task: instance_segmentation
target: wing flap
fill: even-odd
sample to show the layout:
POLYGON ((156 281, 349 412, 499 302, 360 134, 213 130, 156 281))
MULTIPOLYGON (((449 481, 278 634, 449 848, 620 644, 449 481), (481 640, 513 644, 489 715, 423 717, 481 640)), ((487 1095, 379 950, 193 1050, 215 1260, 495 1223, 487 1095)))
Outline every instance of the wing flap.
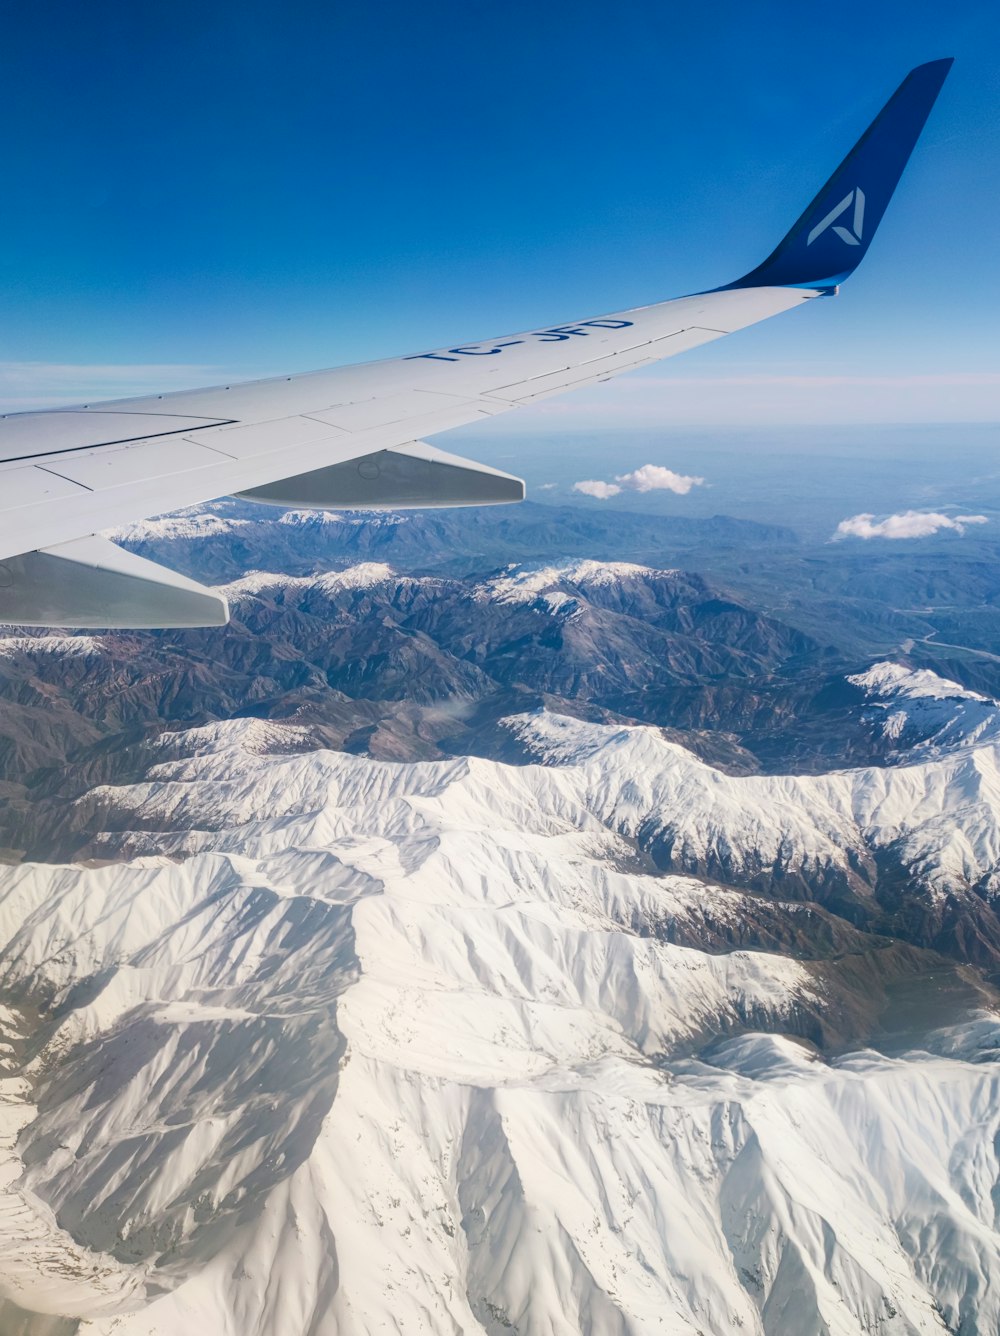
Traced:
POLYGON ((524 500, 524 481, 507 473, 437 449, 423 442, 413 442, 395 449, 379 451, 240 493, 246 499, 270 504, 306 508, 348 509, 468 506, 511 503, 524 500))
POLYGON ((91 536, 45 550, 24 553, 0 564, 0 622, 21 625, 62 626, 76 628, 136 628, 197 627, 223 625, 228 619, 228 606, 223 596, 187 578, 122 549, 106 539, 91 536))

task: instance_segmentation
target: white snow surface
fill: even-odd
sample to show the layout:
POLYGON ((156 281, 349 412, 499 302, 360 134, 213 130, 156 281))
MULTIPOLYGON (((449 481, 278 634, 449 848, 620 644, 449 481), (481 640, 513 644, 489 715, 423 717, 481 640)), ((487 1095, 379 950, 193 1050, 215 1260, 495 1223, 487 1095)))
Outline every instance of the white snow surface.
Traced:
POLYGON ((13 1075, 23 1128, 8 1172, 0 1167, 0 1223, 9 1200, 39 1224, 0 1247, 0 1293, 32 1312, 78 1314, 90 1336, 356 1336, 379 1332, 554 1336, 900 1336, 1000 1330, 997 1146, 1000 1142, 1000 1025, 989 1014, 928 1039, 925 1048, 893 1059, 867 1050, 828 1062, 781 1034, 740 1033, 750 1017, 771 1016, 776 1031, 803 1006, 823 1007, 822 985, 806 965, 761 951, 713 954, 669 944, 640 926, 695 914, 706 901, 738 921, 747 895, 701 879, 637 872, 633 838, 641 822, 674 827, 694 851, 726 841, 726 856, 856 869, 879 843, 895 840, 930 889, 996 868, 1000 785, 990 747, 907 767, 807 777, 726 777, 648 728, 612 728, 538 713, 507 722, 542 764, 515 767, 475 758, 399 765, 281 745, 281 725, 242 720, 163 736, 162 759, 143 784, 97 789, 79 800, 103 826, 112 860, 97 866, 31 864, 5 870, 0 890, 0 989, 42 999, 56 1020, 41 1051, 13 1075), (703 1059, 684 1057, 710 1034, 734 1032, 703 1059))
MULTIPOLYGON (((129 544, 211 539, 235 535, 255 528, 261 521, 229 514, 232 502, 222 501, 188 508, 162 516, 155 516, 105 531, 103 535, 113 541, 129 544)), ((275 522, 288 526, 318 528, 329 526, 396 526, 407 522, 407 516, 389 512, 373 516, 321 510, 293 510, 274 512, 275 522)))
MULTIPOLYGON (((513 604, 532 603, 559 585, 568 585, 585 591, 589 587, 607 586, 631 581, 662 580, 679 574, 674 570, 657 570, 628 562, 602 562, 586 559, 542 567, 511 567, 502 574, 483 582, 475 588, 474 595, 480 601, 513 604)), ((556 593, 549 596, 564 600, 569 595, 556 593)))
POLYGON ((44 634, 30 635, 18 634, 7 636, 0 631, 0 657, 9 659, 38 654, 57 655, 61 658, 66 657, 85 658, 106 653, 106 646, 100 637, 84 634, 72 636, 44 634))
POLYGON ((323 527, 329 525, 342 525, 374 527, 388 527, 397 526, 408 522, 408 516, 391 512, 353 514, 319 509, 299 509, 284 511, 278 519, 278 523, 293 526, 323 527))
POLYGON ((387 582, 402 583, 413 583, 410 577, 398 576, 391 566, 384 563, 364 562, 344 569, 305 577, 297 577, 284 574, 254 570, 227 584, 217 588, 234 603, 245 597, 253 597, 277 591, 314 588, 331 594, 342 590, 370 588, 387 582))
POLYGON ((155 541, 216 538, 237 533, 241 530, 252 526, 252 521, 214 512, 198 507, 184 510, 164 516, 137 521, 108 532, 104 535, 113 541, 137 543, 155 541))
POLYGON ((988 697, 965 688, 926 669, 911 669, 890 661, 884 661, 875 664, 863 673, 850 676, 847 680, 860 687, 873 697, 916 699, 961 699, 992 703, 988 697))
POLYGON ((847 677, 848 681, 866 692, 876 722, 884 736, 896 745, 898 753, 909 758, 942 754, 950 750, 1000 739, 1000 703, 926 669, 914 670, 890 661, 877 663, 865 672, 847 677))

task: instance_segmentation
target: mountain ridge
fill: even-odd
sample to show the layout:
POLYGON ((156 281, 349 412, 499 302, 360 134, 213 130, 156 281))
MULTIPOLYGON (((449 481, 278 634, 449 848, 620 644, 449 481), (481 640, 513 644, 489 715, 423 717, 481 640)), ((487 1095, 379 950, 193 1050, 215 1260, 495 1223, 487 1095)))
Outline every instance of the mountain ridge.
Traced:
MULTIPOLYGON (((993 1321, 993 1294, 977 1280, 1000 1262, 989 1187, 997 1176, 998 1027, 990 988, 933 952, 880 940, 810 904, 637 865, 636 838, 652 796, 668 812, 675 783, 845 790, 844 778, 725 777, 649 728, 615 728, 533 714, 505 725, 529 734, 547 764, 508 766, 476 757, 403 764, 311 749, 280 723, 239 719, 165 736, 144 782, 97 792, 83 825, 106 831, 88 864, 33 864, 9 871, 0 905, 0 988, 44 1017, 16 1067, 36 1110, 17 1142, 24 1175, 5 1190, 47 1211, 106 1278, 81 1332, 171 1336, 197 1320, 223 1335, 370 1330, 380 1322, 484 1333, 745 1331, 934 1332, 967 1320, 993 1321), (908 1030, 907 980, 942 1007, 935 1027, 908 1030), (780 955, 753 934, 774 933, 780 955)), ((11 1297, 41 1313, 58 1307, 61 1235, 48 1233, 8 1263, 30 1279, 11 1297)), ((954 878, 948 853, 931 839, 920 855, 954 878)), ((885 772, 884 785, 907 784, 906 766, 885 772)), ((915 766, 936 774, 961 754, 915 766)), ((782 821, 765 800, 761 819, 782 821)))

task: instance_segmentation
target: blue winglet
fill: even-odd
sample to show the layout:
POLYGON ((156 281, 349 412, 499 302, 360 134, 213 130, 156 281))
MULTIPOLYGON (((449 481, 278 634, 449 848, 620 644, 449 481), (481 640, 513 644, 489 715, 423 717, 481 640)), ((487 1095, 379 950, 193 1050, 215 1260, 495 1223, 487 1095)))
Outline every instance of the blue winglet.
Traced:
POLYGON ((727 289, 766 286, 834 287, 851 274, 864 256, 953 62, 950 57, 925 64, 912 70, 859 141, 768 259, 736 282, 726 285, 727 289))

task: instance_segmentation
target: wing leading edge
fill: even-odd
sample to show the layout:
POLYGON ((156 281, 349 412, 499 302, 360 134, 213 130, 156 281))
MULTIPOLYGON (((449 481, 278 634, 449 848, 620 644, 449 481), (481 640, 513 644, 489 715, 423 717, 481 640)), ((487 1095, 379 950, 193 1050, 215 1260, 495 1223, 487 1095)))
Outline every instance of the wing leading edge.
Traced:
POLYGON ((228 614, 218 595, 92 537, 103 529, 232 493, 275 504, 337 508, 494 504, 523 499, 521 480, 438 450, 418 439, 603 380, 709 342, 819 296, 831 295, 863 258, 952 62, 941 59, 912 70, 865 134, 769 258, 741 279, 713 291, 607 315, 360 366, 0 419, 0 621, 56 626, 183 626, 219 624, 228 614))

